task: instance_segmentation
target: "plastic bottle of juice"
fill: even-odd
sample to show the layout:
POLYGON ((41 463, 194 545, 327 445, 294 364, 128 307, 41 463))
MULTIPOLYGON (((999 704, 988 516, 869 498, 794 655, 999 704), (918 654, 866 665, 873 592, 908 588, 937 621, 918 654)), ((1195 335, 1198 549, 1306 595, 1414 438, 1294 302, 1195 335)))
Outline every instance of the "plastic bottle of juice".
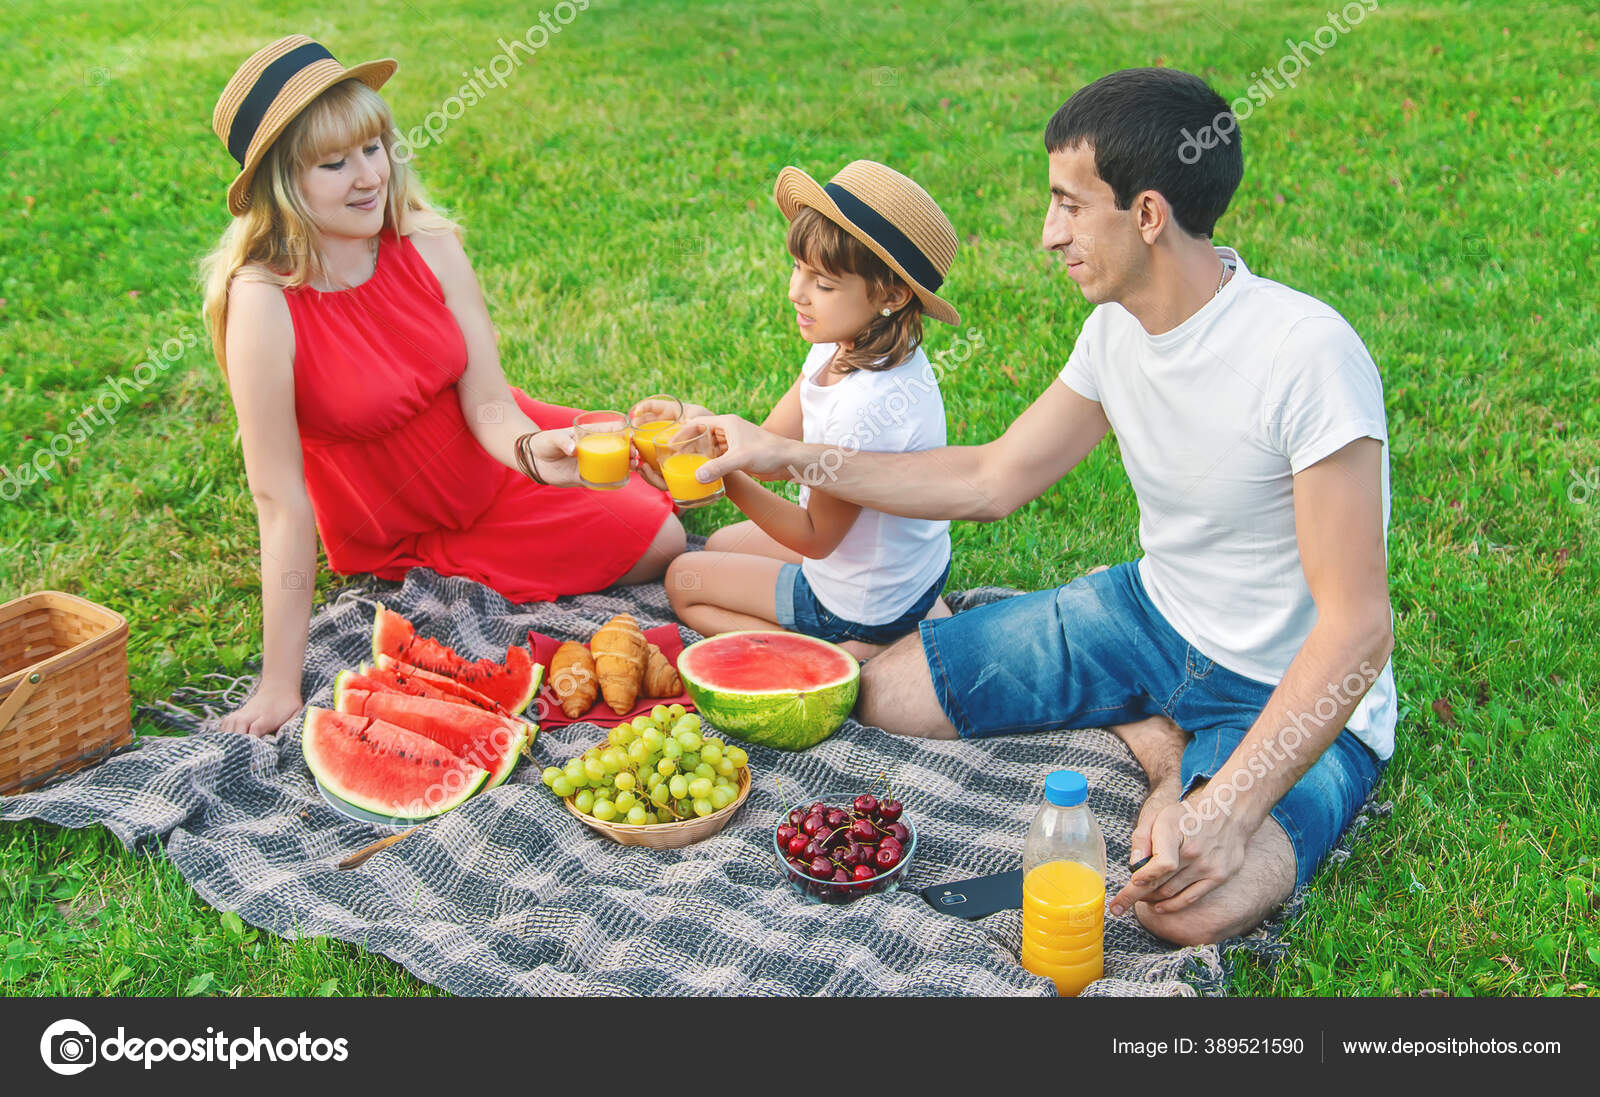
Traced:
POLYGON ((1023 937, 1020 962, 1030 972, 1053 979, 1061 996, 1074 996, 1103 974, 1103 947, 1106 851, 1103 835, 1087 803, 1087 779, 1076 771, 1062 770, 1051 773, 1046 780, 1045 800, 1032 821, 1023 854, 1023 937))

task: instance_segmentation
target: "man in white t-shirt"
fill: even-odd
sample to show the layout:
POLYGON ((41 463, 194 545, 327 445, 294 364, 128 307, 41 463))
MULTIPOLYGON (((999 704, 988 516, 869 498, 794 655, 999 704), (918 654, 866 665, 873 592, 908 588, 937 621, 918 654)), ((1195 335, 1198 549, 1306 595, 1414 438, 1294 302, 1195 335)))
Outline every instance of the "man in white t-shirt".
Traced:
MULTIPOLYGON (((928 623, 865 666, 858 716, 897 733, 951 737, 1112 725, 1144 766, 1152 789, 1133 832, 1131 882, 1111 899, 1113 916, 1131 910, 1156 934, 1183 944, 1216 941, 1248 931, 1312 875, 1375 784, 1393 750, 1396 709, 1387 577, 1388 454, 1381 381, 1360 337, 1323 302, 1252 273, 1236 251, 1212 246, 1211 235, 1243 175, 1240 133, 1225 101, 1197 77, 1167 68, 1117 71, 1077 91, 1046 127, 1051 197, 1042 239, 1095 307, 1057 381, 995 442, 905 454, 858 453, 839 466, 829 491, 854 503, 910 517, 996 521, 1050 489, 1112 430, 1139 503, 1141 560, 928 623)), ((701 472, 706 479, 740 468, 773 475, 818 459, 815 448, 770 435, 732 416, 715 417, 729 448, 701 472)))

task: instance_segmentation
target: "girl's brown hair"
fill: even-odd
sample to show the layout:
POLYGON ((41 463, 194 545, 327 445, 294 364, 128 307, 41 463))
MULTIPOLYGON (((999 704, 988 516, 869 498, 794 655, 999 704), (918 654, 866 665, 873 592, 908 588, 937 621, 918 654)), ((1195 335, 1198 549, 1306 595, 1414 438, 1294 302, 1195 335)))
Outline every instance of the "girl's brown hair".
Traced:
POLYGON ((900 365, 923 340, 921 301, 904 281, 866 245, 813 208, 803 206, 795 216, 787 231, 786 244, 791 256, 835 278, 853 274, 866 280, 868 299, 880 308, 896 289, 909 293, 909 301, 885 317, 875 313, 867 327, 856 335, 850 348, 841 348, 833 363, 841 374, 856 370, 881 371, 900 365))

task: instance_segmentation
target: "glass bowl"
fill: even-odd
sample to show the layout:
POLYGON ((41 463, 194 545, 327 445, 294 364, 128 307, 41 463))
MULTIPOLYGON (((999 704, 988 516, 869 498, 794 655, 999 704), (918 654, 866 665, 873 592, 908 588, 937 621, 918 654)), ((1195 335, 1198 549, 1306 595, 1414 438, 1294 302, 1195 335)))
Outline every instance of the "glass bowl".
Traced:
POLYGON ((773 829, 772 845, 778 868, 792 890, 805 901, 813 903, 845 903, 870 895, 891 892, 898 888, 915 855, 918 838, 917 828, 905 813, 899 820, 909 832, 901 860, 893 867, 867 879, 844 882, 826 882, 818 880, 792 866, 778 844, 777 829, 789 824, 789 815, 795 810, 801 811, 818 801, 839 806, 851 805, 857 794, 832 794, 811 797, 784 810, 773 829))

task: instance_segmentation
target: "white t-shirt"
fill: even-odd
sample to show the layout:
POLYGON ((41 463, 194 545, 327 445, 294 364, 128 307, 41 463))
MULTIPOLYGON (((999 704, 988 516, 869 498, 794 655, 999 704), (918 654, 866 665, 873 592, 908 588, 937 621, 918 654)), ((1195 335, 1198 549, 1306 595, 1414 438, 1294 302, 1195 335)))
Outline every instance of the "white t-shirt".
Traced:
MULTIPOLYGON (((885 371, 857 370, 826 386, 815 382, 837 351, 837 344, 814 344, 801 370, 801 400, 804 442, 835 447, 800 479, 826 490, 828 472, 855 452, 910 452, 946 446, 946 421, 938 379, 920 347, 900 365, 885 371)), ((948 522, 899 517, 864 507, 839 546, 824 559, 805 559, 800 567, 818 600, 833 614, 862 625, 886 624, 905 614, 938 578, 952 557, 948 522)), ((803 487, 798 501, 805 506, 811 489, 803 487)))
MULTIPOLYGON (((1152 602, 1177 632, 1208 658, 1235 672, 1265 683, 1278 684, 1307 637, 1318 613, 1302 571, 1294 519, 1293 476, 1353 441, 1370 436, 1383 442, 1382 502, 1385 537, 1390 513, 1388 444, 1381 379, 1359 336, 1335 310, 1312 297, 1251 273, 1233 249, 1218 248, 1218 255, 1236 271, 1221 292, 1178 327, 1154 337, 1120 304, 1101 304, 1087 320, 1059 380, 1102 406, 1116 436, 1140 509, 1141 576, 1152 602)), ((1346 725, 1382 759, 1393 754, 1397 703, 1391 660, 1346 725)))

